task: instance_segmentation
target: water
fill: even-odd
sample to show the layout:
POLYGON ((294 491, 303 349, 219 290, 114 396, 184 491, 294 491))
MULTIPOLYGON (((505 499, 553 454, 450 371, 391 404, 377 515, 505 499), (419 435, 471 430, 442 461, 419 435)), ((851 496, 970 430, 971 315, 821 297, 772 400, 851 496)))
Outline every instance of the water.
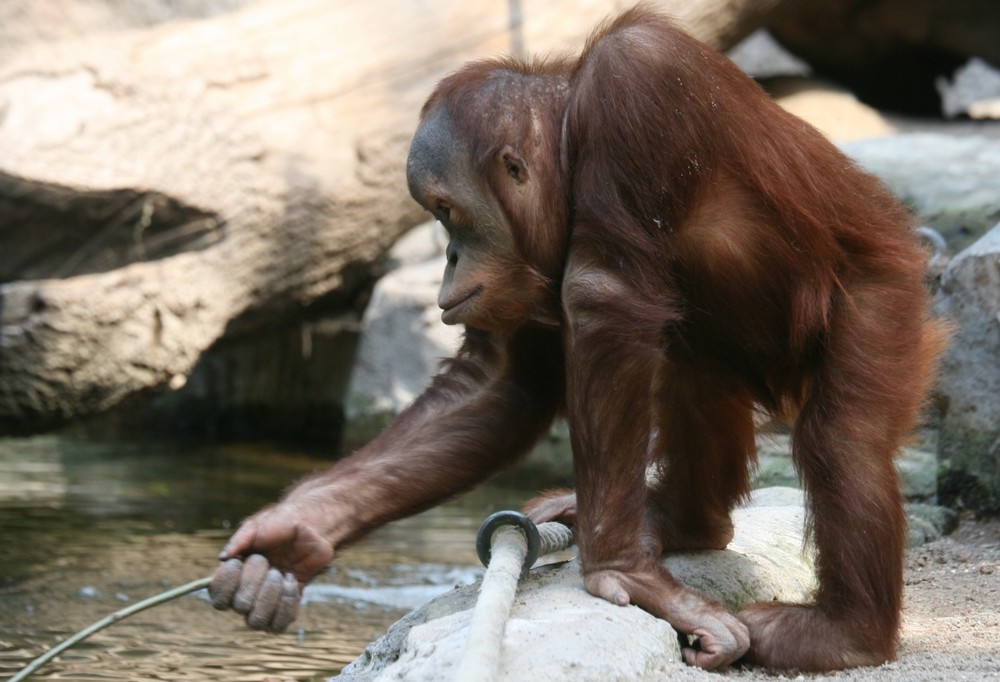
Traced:
MULTIPOLYGON (((330 462, 298 453, 246 447, 192 451, 145 445, 101 445, 43 437, 24 440, 0 440, 0 680, 7 679, 45 650, 93 622, 136 601, 211 573, 215 556, 239 519, 275 498, 290 481, 330 462)), ((276 636, 249 631, 236 614, 213 611, 202 593, 177 599, 110 626, 40 670, 31 680, 324 680, 358 655, 367 643, 408 610, 452 586, 473 581, 480 573, 474 547, 475 532, 483 518, 496 509, 516 507, 530 494, 493 484, 420 516, 391 525, 338 555, 334 568, 306 590, 304 608, 287 634, 276 636)))

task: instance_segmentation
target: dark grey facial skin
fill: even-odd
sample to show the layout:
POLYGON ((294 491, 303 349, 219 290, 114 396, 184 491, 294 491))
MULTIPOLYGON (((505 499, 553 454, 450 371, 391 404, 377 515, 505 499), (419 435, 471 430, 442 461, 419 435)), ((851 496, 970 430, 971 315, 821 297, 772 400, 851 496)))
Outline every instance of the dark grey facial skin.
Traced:
POLYGON ((511 256, 514 250, 510 227, 496 198, 485 182, 482 172, 474 166, 468 149, 457 133, 447 112, 432 108, 416 132, 412 142, 407 163, 407 180, 410 192, 414 199, 432 213, 448 231, 447 263, 438 302, 443 311, 442 318, 447 324, 474 323, 476 310, 483 306, 490 287, 488 261, 511 256))

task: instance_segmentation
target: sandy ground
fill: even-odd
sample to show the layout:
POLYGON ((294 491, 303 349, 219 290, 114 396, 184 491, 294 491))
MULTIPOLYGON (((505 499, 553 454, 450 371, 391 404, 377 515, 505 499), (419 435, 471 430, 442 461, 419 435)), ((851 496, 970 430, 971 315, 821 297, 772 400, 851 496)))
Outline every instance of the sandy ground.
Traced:
POLYGON ((938 541, 910 551, 907 564, 904 621, 899 661, 880 670, 843 675, 846 679, 967 680, 989 679, 1000 680, 1000 521, 978 523, 964 522, 954 534, 938 541))
MULTIPOLYGON (((1000 680, 1000 520, 978 522, 964 520, 956 532, 940 540, 909 551, 907 557, 904 617, 898 661, 880 667, 853 670, 830 675, 772 675, 760 670, 733 670, 714 679, 760 680, 765 679, 825 679, 871 681, 1000 680)), ((704 680, 711 678, 697 671, 688 671, 677 679, 704 680)))

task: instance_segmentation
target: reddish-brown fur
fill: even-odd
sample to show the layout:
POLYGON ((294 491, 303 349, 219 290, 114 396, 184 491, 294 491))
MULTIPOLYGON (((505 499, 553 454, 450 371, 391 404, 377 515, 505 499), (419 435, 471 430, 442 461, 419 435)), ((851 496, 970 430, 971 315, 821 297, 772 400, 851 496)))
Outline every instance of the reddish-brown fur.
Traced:
MULTIPOLYGON (((712 668, 742 658, 769 666, 817 671, 878 663, 894 658, 900 613, 905 520, 892 458, 921 406, 941 334, 927 318, 922 261, 904 208, 812 128, 779 108, 728 60, 649 11, 637 8, 597 31, 578 60, 535 63, 501 60, 472 64, 444 81, 427 103, 411 156, 410 191, 446 224, 452 237, 446 296, 454 318, 469 326, 465 345, 426 392, 375 441, 324 473, 302 482, 277 506, 251 517, 226 548, 224 558, 260 553, 304 582, 342 545, 381 525, 466 489, 525 452, 560 412, 571 426, 576 492, 547 493, 526 507, 535 520, 561 519, 575 526, 588 591, 617 603, 636 603, 701 641, 684 652, 689 663, 712 668), (729 511, 747 496, 754 458, 754 410, 793 422, 793 455, 810 503, 810 526, 818 547, 819 588, 813 605, 753 604, 734 615, 677 582, 657 561, 663 551, 725 546, 733 536, 729 511)), ((220 591, 241 580, 238 567, 220 570, 220 591)))

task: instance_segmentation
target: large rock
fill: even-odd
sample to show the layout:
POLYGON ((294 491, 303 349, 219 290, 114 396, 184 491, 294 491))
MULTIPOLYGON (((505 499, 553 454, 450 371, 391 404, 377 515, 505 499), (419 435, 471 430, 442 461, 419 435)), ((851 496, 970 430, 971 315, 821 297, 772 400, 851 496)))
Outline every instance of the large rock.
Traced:
POLYGON ((444 250, 446 239, 434 233, 441 227, 429 222, 407 233, 389 252, 389 272, 376 284, 361 323, 361 333, 345 406, 345 444, 347 449, 369 440, 423 391, 442 359, 453 356, 461 341, 462 327, 443 325, 436 302, 445 263, 444 250))
POLYGON ((942 361, 937 390, 942 413, 942 429, 939 442, 939 450, 944 472, 939 482, 939 494, 942 502, 986 513, 1000 513, 1000 223, 985 236, 953 259, 942 275, 935 302, 937 310, 956 325, 951 344, 942 361))
POLYGON ((930 133, 907 133, 889 137, 844 143, 841 148, 864 168, 881 179, 894 194, 912 209, 919 219, 943 234, 954 253, 970 244, 1000 220, 1000 140, 977 136, 958 136, 930 133))
MULTIPOLYGON (((636 680, 662 680, 683 669, 676 634, 668 624, 633 606, 622 608, 592 596, 583 589, 577 560, 538 568, 522 579, 504 635, 499 680, 577 681, 621 679, 636 680)), ((735 512, 736 535, 728 550, 684 553, 669 557, 664 562, 680 580, 735 609, 747 602, 765 600, 808 601, 816 583, 810 550, 802 535, 804 517, 800 491, 774 488, 759 492, 753 506, 735 512)), ((455 589, 402 618, 341 673, 338 679, 351 682, 404 679, 410 681, 451 679, 464 650, 479 588, 478 584, 455 589)))

